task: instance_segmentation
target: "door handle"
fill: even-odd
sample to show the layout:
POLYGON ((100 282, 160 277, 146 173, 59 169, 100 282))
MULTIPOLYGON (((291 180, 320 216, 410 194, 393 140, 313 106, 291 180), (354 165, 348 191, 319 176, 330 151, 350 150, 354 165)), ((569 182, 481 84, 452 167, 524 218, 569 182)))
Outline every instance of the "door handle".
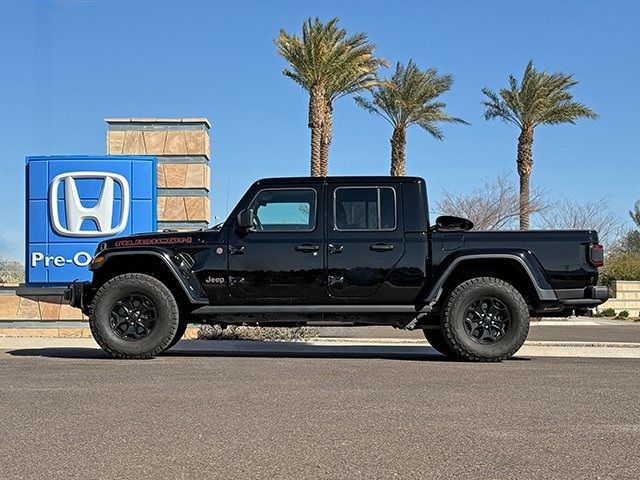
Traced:
POLYGON ((228 247, 230 255, 239 255, 244 254, 245 250, 245 246, 243 245, 240 246, 236 245, 229 245, 229 247, 228 247))
POLYGON ((315 252, 319 251, 319 247, 318 245, 306 244, 295 245, 295 250, 298 251, 306 253, 315 252))
POLYGON ((329 244, 328 247, 328 253, 331 254, 339 254, 343 252, 344 245, 329 244))
POLYGON ((392 244, 381 243, 377 243, 375 244, 371 244, 369 247, 370 250, 379 252, 390 251, 394 249, 394 245, 392 244))

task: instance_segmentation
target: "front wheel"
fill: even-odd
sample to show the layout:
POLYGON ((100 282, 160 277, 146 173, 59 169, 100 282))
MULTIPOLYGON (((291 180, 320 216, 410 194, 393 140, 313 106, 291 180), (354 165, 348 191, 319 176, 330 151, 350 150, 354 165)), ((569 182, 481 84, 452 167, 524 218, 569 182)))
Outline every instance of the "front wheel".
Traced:
POLYGON ((526 339, 529 328, 529 313, 527 305, 520 292, 510 284, 500 279, 489 277, 481 277, 468 280, 460 284, 452 291, 447 299, 442 318, 442 332, 447 345, 462 359, 473 361, 500 361, 510 358, 520 349, 526 339))
POLYGON ((181 320, 179 324, 178 328, 174 337, 166 349, 167 350, 171 349, 174 346, 181 340, 185 333, 187 328, 188 328, 188 322, 183 320, 181 320))
POLYGON ((92 303, 89 323, 94 338, 101 348, 112 357, 119 358, 136 359, 151 358, 159 354, 167 348, 175 337, 179 326, 179 309, 171 292, 160 280, 148 275, 131 273, 117 276, 105 283, 97 292, 92 303))

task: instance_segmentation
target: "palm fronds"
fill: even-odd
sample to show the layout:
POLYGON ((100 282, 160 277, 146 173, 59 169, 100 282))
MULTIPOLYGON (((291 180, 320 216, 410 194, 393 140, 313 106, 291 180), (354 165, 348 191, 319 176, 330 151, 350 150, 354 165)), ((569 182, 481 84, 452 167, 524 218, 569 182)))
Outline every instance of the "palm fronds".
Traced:
POLYGON ((511 74, 508 79, 509 87, 500 89, 497 93, 487 88, 482 90, 486 98, 482 103, 485 108, 484 118, 489 119, 498 118, 515 124, 521 128, 534 128, 539 125, 552 125, 564 123, 574 123, 581 118, 597 119, 598 115, 583 104, 574 101, 570 89, 578 83, 573 76, 558 72, 552 73, 536 70, 531 60, 525 69, 523 77, 520 82, 511 74))
POLYGON ((467 124, 464 120, 450 115, 444 111, 446 104, 436 100, 439 96, 450 89, 453 83, 452 75, 439 75, 436 69, 430 68, 422 72, 414 62, 410 61, 404 66, 398 62, 391 77, 381 82, 372 90, 372 100, 362 97, 356 97, 356 103, 363 108, 371 113, 378 114, 395 127, 408 128, 411 124, 419 126, 436 138, 442 138, 443 134, 437 124, 450 122, 467 124))

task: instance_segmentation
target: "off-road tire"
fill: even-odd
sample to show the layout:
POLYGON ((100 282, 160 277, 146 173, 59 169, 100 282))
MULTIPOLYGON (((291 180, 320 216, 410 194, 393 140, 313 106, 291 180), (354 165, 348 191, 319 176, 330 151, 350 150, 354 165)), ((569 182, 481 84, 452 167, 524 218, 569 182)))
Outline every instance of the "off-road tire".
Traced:
POLYGON ((446 301, 441 321, 444 338, 447 344, 457 355, 461 359, 469 361, 486 362, 497 362, 510 358, 521 348, 527 336, 529 328, 529 311, 526 303, 519 291, 510 284, 500 279, 489 277, 478 277, 466 281, 457 286, 449 295, 446 301), (511 322, 503 338, 493 344, 483 344, 474 342, 465 329, 464 320, 467 307, 475 300, 485 296, 491 296, 501 301, 507 308, 511 317, 511 322))
POLYGON ((423 329, 424 335, 430 346, 440 353, 451 359, 459 359, 457 352, 450 347, 445 338, 441 328, 438 325, 438 328, 423 329))
POLYGON ((179 323, 178 328, 175 335, 173 339, 165 350, 165 351, 170 349, 174 346, 181 340, 185 333, 188 326, 188 322, 186 321, 181 320, 179 323))
POLYGON ((152 276, 136 273, 129 273, 117 276, 106 282, 98 289, 90 308, 91 314, 89 318, 89 323, 92 334, 97 343, 106 353, 115 358, 128 359, 143 359, 152 358, 168 348, 175 336, 179 326, 179 310, 174 297, 169 289, 160 281, 152 276), (158 313, 156 324, 148 335, 138 340, 130 340, 122 338, 115 333, 110 324, 111 310, 116 302, 122 297, 133 293, 142 294, 152 301, 158 313))

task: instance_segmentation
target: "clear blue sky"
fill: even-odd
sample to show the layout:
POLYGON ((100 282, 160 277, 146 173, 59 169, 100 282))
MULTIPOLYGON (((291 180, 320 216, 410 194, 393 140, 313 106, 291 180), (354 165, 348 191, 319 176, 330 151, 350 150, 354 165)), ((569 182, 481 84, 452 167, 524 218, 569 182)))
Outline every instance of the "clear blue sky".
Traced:
MULTIPOLYGON (((284 65, 272 42, 281 27, 293 33, 308 16, 337 17, 350 32, 365 31, 379 47, 378 53, 392 63, 413 58, 421 67, 433 67, 455 76, 455 85, 445 98, 450 112, 469 121, 471 126, 446 126, 446 139, 440 143, 415 128, 408 134, 407 173, 427 177, 433 205, 445 188, 461 193, 502 172, 515 172, 516 127, 482 119, 481 88, 505 86, 508 73, 521 74, 529 58, 541 69, 573 73, 580 82, 574 95, 602 115, 599 121, 582 121, 577 126, 539 127, 535 136, 533 184, 582 202, 608 197, 611 208, 623 217, 640 194, 640 99, 640 2, 633 0, 610 2, 577 0, 524 2, 502 1, 280 1, 9 0, 3 2, 0 17, 0 206, 0 239, 7 243, 11 257, 22 258, 24 221, 24 156, 40 154, 105 154, 105 117, 208 117, 212 123, 212 208, 217 218, 226 216, 228 183, 230 209, 247 186, 261 176, 308 175, 309 156, 306 94, 280 73, 284 65)), ((330 174, 388 174, 390 127, 381 119, 356 108, 349 97, 336 102, 330 174)))

